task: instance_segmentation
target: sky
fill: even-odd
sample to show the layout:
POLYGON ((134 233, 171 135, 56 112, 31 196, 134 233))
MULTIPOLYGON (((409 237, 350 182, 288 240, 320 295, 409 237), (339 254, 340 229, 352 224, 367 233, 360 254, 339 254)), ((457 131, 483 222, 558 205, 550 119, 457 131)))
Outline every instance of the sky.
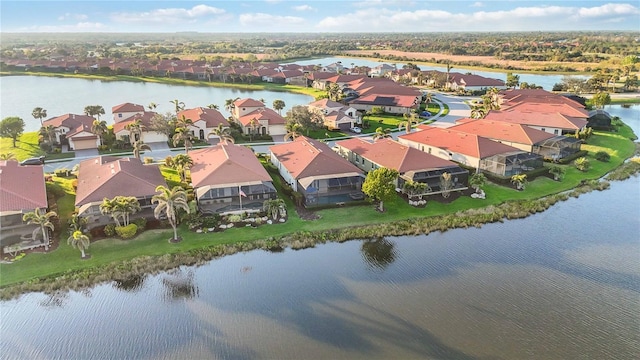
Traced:
POLYGON ((496 0, 474 1, 448 0, 433 1, 417 0, 328 0, 321 1, 265 0, 186 1, 139 0, 121 1, 12 1, 0 0, 0 32, 179 32, 191 31, 204 32, 242 32, 251 33, 304 32, 468 32, 625 30, 640 31, 640 4, 638 0, 619 1, 582 0, 544 1, 496 0))

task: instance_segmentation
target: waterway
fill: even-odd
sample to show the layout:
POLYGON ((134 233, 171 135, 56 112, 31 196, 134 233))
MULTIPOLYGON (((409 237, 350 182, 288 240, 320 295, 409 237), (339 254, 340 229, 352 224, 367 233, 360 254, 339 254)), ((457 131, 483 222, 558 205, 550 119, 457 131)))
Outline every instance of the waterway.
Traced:
POLYGON ((34 293, 0 303, 0 358, 41 359, 203 359, 207 358, 242 359, 380 359, 636 359, 640 357, 640 209, 640 177, 613 183, 609 190, 590 193, 554 206, 546 212, 523 219, 423 236, 387 237, 375 240, 323 244, 311 249, 273 253, 258 250, 217 259, 199 267, 183 267, 175 271, 133 279, 127 282, 102 284, 85 291, 48 295, 34 293))
POLYGON ((146 106, 153 102, 158 104, 156 111, 163 113, 175 111, 175 106, 170 102, 176 99, 184 103, 186 108, 216 104, 225 117, 230 115, 224 108, 226 99, 245 98, 264 99, 267 106, 271 106, 274 100, 279 99, 285 101, 286 107, 281 111, 284 115, 292 106, 306 104, 314 100, 310 96, 285 92, 278 92, 262 90, 256 91, 217 87, 200 87, 138 82, 110 81, 30 76, 0 76, 0 117, 17 116, 23 119, 26 124, 25 131, 37 131, 40 127, 40 122, 31 115, 33 108, 40 107, 46 109, 49 117, 59 116, 67 113, 82 114, 86 105, 102 105, 106 113, 101 118, 112 124, 111 107, 128 102, 146 106))

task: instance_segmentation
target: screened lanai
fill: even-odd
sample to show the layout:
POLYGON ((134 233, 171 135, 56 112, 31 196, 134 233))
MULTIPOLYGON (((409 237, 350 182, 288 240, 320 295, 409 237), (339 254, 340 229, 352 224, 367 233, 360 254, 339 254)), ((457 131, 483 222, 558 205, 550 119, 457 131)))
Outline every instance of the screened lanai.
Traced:
POLYGON ((557 136, 541 141, 533 146, 533 153, 540 155, 544 158, 556 160, 566 157, 580 151, 581 141, 573 137, 561 136, 557 136))
POLYGON ((518 174, 534 170, 543 166, 543 157, 537 154, 524 152, 512 152, 510 153, 498 154, 487 158, 481 159, 479 164, 480 170, 507 177, 518 174))

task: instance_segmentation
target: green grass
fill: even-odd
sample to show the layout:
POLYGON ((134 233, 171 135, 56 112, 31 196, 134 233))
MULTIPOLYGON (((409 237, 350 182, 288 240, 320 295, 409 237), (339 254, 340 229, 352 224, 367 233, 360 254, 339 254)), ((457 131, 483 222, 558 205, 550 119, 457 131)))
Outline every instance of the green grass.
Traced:
POLYGON ((0 138, 0 154, 13 153, 18 161, 21 161, 28 158, 44 155, 44 151, 41 150, 38 145, 38 132, 28 132, 22 134, 17 140, 15 149, 13 146, 13 140, 10 138, 0 138))

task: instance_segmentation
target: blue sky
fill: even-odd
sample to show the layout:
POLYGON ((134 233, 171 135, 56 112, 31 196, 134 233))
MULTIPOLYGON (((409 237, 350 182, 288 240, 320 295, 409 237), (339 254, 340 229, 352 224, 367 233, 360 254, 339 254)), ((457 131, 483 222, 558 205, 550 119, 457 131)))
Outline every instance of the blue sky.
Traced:
POLYGON ((174 32, 187 31, 210 32, 412 32, 499 31, 640 30, 640 4, 637 0, 625 1, 588 0, 540 1, 495 0, 477 1, 368 0, 314 1, 273 0, 181 1, 0 1, 0 31, 5 32, 174 32))

